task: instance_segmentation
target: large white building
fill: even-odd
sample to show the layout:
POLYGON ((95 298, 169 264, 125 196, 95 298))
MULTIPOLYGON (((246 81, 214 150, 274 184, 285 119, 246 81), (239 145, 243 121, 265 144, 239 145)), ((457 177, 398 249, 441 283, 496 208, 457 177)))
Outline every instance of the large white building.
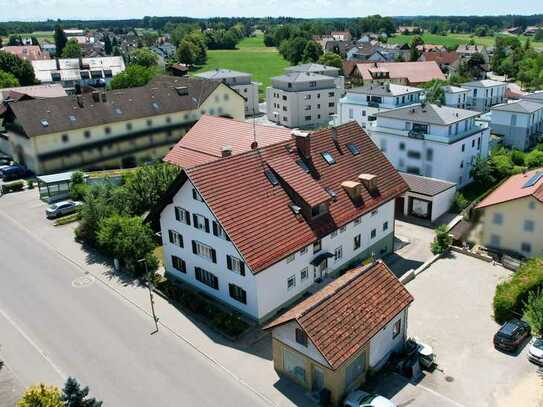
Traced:
POLYGON ((442 87, 444 96, 443 102, 447 106, 463 109, 465 109, 469 107, 471 99, 470 99, 472 91, 473 90, 465 88, 457 86, 448 85, 442 87))
POLYGON ((373 140, 381 149, 396 168, 401 171, 435 178, 457 183, 458 187, 462 187, 472 181, 470 170, 477 157, 487 158, 490 133, 487 123, 483 123, 475 120, 481 114, 473 111, 429 104, 419 104, 376 114, 377 119, 368 129, 373 140))
POLYGON ((492 106, 506 102, 506 96, 505 96, 507 84, 503 82, 486 79, 482 80, 474 81, 462 84, 462 88, 470 90, 469 107, 467 108, 481 112, 488 112, 492 106))
POLYGON ((355 120, 364 128, 368 125, 368 121, 375 120, 375 114, 381 112, 421 102, 424 90, 419 88, 395 84, 373 84, 371 83, 360 87, 349 89, 344 97, 340 99, 338 109, 337 124, 342 124, 350 121, 355 120))
POLYGON ((394 216, 395 198, 407 191, 407 184, 356 122, 311 133, 294 132, 292 139, 237 154, 183 170, 174 185, 150 215, 157 227, 159 221, 163 240, 166 272, 212 297, 259 321, 266 319, 304 294, 316 283, 373 256, 380 257, 392 252, 394 244, 394 216))
POLYGON ((543 133, 543 101, 539 104, 534 100, 522 99, 512 102, 493 106, 491 110, 491 127, 494 134, 503 136, 503 143, 508 146, 514 148, 524 151, 534 146, 543 133))
POLYGON ((339 75, 339 69, 318 64, 305 64, 285 69, 287 74, 272 78, 272 86, 267 88, 267 116, 269 120, 287 127, 314 128, 326 126, 335 115, 337 111, 337 104, 344 91, 344 77, 339 75))
POLYGON ((240 72, 227 69, 218 69, 204 72, 195 75, 204 78, 223 81, 225 83, 242 95, 245 99, 245 111, 246 115, 253 115, 259 113, 258 86, 260 85, 256 82, 252 81, 252 76, 248 73, 240 72))
POLYGON ((32 66, 37 80, 41 83, 61 83, 68 93, 75 93, 79 87, 88 85, 95 87, 105 87, 115 75, 125 70, 125 66, 123 58, 119 56, 113 56, 109 57, 81 58, 38 60, 32 61, 32 66))

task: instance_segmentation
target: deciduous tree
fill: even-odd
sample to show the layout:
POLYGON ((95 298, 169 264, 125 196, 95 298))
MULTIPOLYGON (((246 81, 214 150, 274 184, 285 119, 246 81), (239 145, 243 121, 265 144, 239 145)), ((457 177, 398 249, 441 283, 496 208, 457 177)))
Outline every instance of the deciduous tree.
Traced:
POLYGON ((69 40, 66 44, 62 51, 61 56, 63 58, 78 58, 82 56, 82 51, 80 45, 74 40, 69 40))
POLYGON ((39 385, 32 386, 26 389, 21 399, 17 403, 17 407, 64 407, 64 404, 61 399, 61 392, 56 386, 48 386, 44 384, 37 384, 39 385))

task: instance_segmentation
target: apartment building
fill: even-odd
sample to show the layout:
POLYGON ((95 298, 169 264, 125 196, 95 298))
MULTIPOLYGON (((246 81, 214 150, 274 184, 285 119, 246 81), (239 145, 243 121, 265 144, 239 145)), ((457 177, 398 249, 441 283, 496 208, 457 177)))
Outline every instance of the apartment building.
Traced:
POLYGON ((284 75, 272 78, 272 86, 267 88, 267 116, 270 121, 291 128, 315 128, 326 126, 336 113, 337 105, 342 92, 336 85, 336 78, 309 72, 290 72, 284 75))
POLYGON ((119 56, 114 56, 110 57, 82 58, 39 60, 33 60, 32 65, 36 78, 41 83, 61 83, 68 93, 73 94, 80 88, 84 86, 101 87, 105 87, 115 75, 125 70, 125 66, 123 58, 119 56))
POLYGON ((258 91, 259 83, 252 81, 252 74, 226 69, 215 69, 215 70, 199 73, 196 76, 208 79, 218 80, 222 81, 236 91, 245 98, 245 111, 246 115, 254 115, 260 113, 259 106, 258 91))
POLYGON ((444 96, 443 101, 446 106, 462 109, 466 109, 470 107, 470 102, 471 90, 466 88, 451 85, 447 85, 442 87, 444 96))
POLYGON ((375 120, 375 114, 381 112, 421 102, 424 90, 419 88, 395 84, 374 84, 370 83, 360 87, 349 89, 344 97, 340 99, 338 106, 338 111, 337 124, 342 124, 350 121, 355 120, 365 129, 369 121, 375 120))
POLYGON ((286 68, 285 71, 287 73, 310 73, 322 75, 334 78, 335 85, 342 95, 343 94, 344 88, 344 77, 340 73, 340 69, 332 66, 328 66, 320 64, 314 63, 306 63, 308 64, 303 64, 286 68))
POLYGON ((518 149, 524 151, 534 146, 543 133, 543 103, 538 103, 531 101, 522 99, 513 102, 498 105, 491 107, 491 128, 493 133, 499 135, 503 136, 503 143, 509 147, 518 149))
POLYGON ((492 106, 506 102, 506 89, 507 83, 486 79, 483 80, 475 81, 462 84, 462 88, 469 89, 470 91, 470 95, 469 108, 481 112, 488 112, 492 106))
POLYGON ((311 133, 294 132, 291 139, 184 169, 173 186, 149 216, 156 228, 160 227, 164 246, 165 268, 167 273, 256 320, 263 321, 300 297, 316 284, 336 276, 339 271, 371 257, 380 257, 392 252, 394 244, 394 199, 407 191, 407 184, 356 122, 351 123, 311 133))
POLYGON ((116 168, 134 166, 138 161, 162 158, 169 150, 203 114, 228 116, 240 120, 244 117, 243 97, 222 82, 188 77, 179 78, 162 76, 155 79, 143 87, 45 99, 24 100, 8 103, 3 115, 6 138, 9 142, 11 153, 20 164, 25 165, 36 174, 59 172, 74 169, 116 168))
POLYGON ((512 176, 476 206, 481 213, 480 221, 482 226, 481 238, 482 244, 496 251, 503 252, 523 257, 534 257, 543 255, 543 169, 542 168, 512 176))
POLYGON ((398 170, 413 174, 426 176, 456 183, 459 188, 471 182, 470 170, 477 157, 487 158, 490 133, 487 123, 475 121, 479 114, 473 111, 429 104, 419 104, 375 114, 378 119, 368 127, 372 140, 380 147, 390 161, 398 170))

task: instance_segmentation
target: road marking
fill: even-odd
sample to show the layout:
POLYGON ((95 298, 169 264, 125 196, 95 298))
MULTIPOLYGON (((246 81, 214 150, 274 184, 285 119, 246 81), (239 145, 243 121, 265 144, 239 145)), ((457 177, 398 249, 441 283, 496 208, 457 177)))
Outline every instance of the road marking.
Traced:
POLYGON ((34 341, 25 332, 14 320, 1 309, 0 310, 0 315, 9 322, 28 343, 43 357, 60 376, 64 381, 67 377, 62 371, 34 341))
POLYGON ((466 406, 447 397, 442 394, 431 389, 419 383, 414 387, 419 387, 423 389, 432 394, 436 395, 436 396, 441 398, 458 407, 466 407, 466 406))

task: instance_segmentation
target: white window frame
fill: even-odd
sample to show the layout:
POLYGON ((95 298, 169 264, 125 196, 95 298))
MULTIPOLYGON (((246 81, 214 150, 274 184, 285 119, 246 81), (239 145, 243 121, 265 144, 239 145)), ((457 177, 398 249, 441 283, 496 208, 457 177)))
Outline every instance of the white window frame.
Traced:
POLYGON ((296 275, 292 275, 287 278, 287 291, 289 291, 293 290, 296 286, 296 275))

